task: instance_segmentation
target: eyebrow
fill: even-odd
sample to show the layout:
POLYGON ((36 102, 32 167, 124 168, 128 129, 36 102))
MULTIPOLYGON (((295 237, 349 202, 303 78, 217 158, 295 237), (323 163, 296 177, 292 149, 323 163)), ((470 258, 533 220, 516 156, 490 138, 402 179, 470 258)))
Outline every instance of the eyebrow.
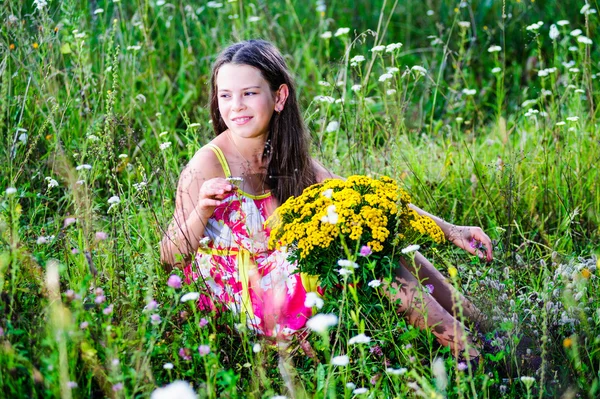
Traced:
MULTIPOLYGON (((240 89, 242 90, 242 91, 250 89, 259 89, 262 87, 258 86, 251 86, 240 89)), ((220 89, 217 91, 222 92, 228 92, 232 90, 227 89, 220 89)))

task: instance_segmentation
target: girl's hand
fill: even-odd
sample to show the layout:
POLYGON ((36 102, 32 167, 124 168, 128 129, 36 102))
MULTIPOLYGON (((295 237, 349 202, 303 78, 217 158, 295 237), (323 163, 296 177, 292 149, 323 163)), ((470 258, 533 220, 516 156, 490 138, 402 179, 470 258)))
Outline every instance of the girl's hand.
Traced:
POLYGON ((200 189, 198 201, 196 205, 196 211, 202 215, 210 217, 214 211, 214 209, 222 203, 221 200, 227 196, 235 187, 227 180, 223 178, 212 178, 203 183, 200 189))
POLYGON ((491 239, 485 233, 481 228, 470 226, 453 226, 448 237, 449 240, 459 247, 472 254, 477 255, 480 259, 484 259, 489 262, 493 259, 491 239))

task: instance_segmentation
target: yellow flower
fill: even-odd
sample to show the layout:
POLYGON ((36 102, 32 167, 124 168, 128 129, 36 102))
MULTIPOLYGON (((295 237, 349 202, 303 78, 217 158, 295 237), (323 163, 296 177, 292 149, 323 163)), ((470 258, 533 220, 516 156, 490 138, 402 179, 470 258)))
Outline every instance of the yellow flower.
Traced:
POLYGON ((581 270, 581 274, 585 279, 589 279, 591 277, 591 273, 589 269, 585 268, 581 270))
POLYGON ((572 346, 573 342, 572 338, 570 337, 568 337, 563 340, 563 346, 566 348, 570 348, 572 346))
POLYGON ((450 266, 448 269, 448 272, 451 278, 453 278, 457 277, 458 272, 456 268, 454 266, 450 266))
POLYGON ((36 42, 35 41, 32 45, 33 48, 36 49, 39 47, 38 43, 36 42))

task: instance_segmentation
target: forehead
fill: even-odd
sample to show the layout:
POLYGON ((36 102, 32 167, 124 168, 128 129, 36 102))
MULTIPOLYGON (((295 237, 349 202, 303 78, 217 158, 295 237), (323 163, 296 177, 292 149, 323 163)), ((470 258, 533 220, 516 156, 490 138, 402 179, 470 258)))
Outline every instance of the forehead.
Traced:
POLYGON ((252 66, 228 63, 221 66, 217 73, 216 80, 217 90, 233 90, 252 86, 269 87, 268 83, 264 78, 260 70, 252 66))

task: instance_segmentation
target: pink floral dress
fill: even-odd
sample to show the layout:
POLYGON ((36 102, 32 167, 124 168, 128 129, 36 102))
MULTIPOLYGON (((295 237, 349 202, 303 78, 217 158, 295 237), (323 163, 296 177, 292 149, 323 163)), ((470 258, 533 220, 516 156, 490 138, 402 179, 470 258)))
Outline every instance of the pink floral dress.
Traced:
MULTIPOLYGON (((273 208, 271 193, 255 196, 238 189, 229 194, 215 210, 205 229, 205 238, 201 240, 200 247, 193 263, 184 269, 188 284, 193 280, 206 290, 207 295, 201 296, 200 307, 219 310, 225 307, 238 314, 251 330, 258 334, 270 337, 287 338, 303 327, 312 314, 312 309, 305 306, 306 293, 317 289, 317 279, 300 273, 292 274, 296 268, 295 263, 287 262, 288 252, 268 249, 269 228, 264 224, 273 208)), ((216 145, 210 144, 209 147, 214 151, 222 166, 226 177, 231 177, 230 169, 222 152, 216 145)))

